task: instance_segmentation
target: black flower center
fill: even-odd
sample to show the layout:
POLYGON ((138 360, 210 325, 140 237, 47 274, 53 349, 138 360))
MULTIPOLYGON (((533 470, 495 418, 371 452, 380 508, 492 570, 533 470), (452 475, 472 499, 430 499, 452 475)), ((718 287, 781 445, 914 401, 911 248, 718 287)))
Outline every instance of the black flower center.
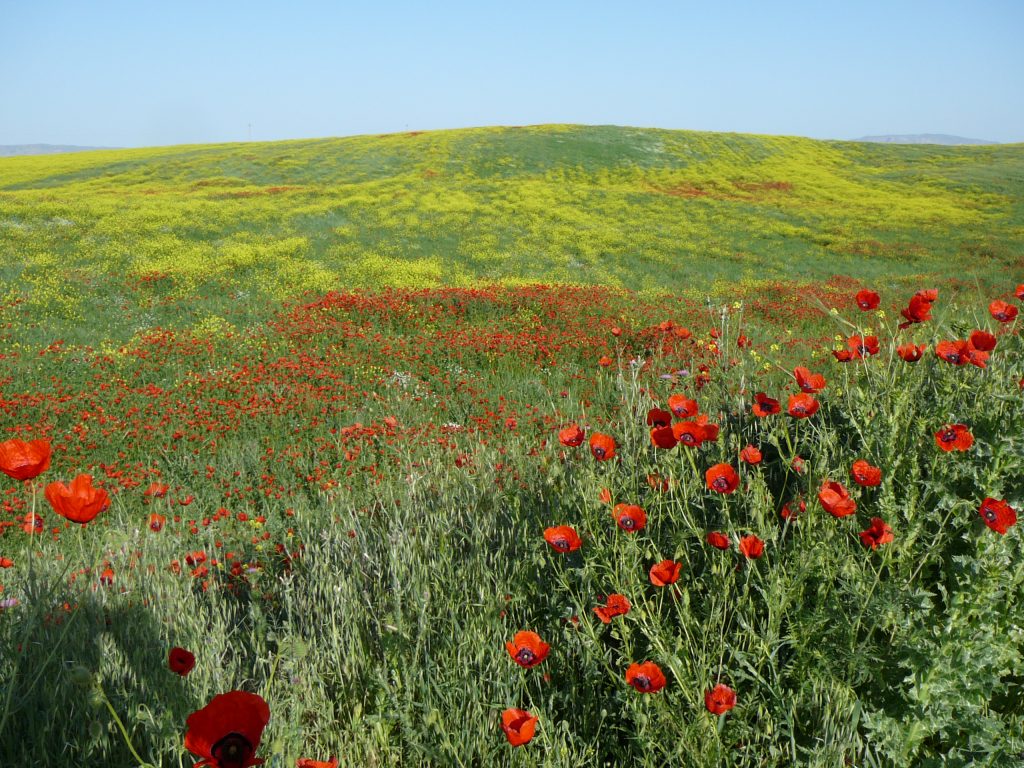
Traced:
POLYGON ((222 738, 214 744, 211 750, 211 755, 216 761, 217 768, 244 768, 253 754, 254 748, 250 741, 244 736, 236 732, 232 732, 222 738))
POLYGON ((605 455, 605 449, 600 447, 594 447, 593 450, 594 455, 598 458, 603 458, 605 455))
POLYGON ((641 691, 648 691, 651 687, 651 681, 647 675, 639 674, 634 677, 634 687, 641 691))
POLYGON ((632 529, 635 527, 636 523, 634 519, 628 516, 622 516, 620 519, 620 526, 626 529, 632 529))
POLYGON ((526 665, 530 665, 534 663, 536 659, 536 654, 531 650, 527 648, 520 648, 516 654, 516 660, 521 664, 526 665))
POLYGON ((993 523, 997 522, 998 516, 996 511, 988 507, 982 509, 982 514, 986 521, 993 523))
POLYGON ((564 552, 569 551, 570 545, 568 539, 564 537, 561 537, 554 539, 554 546, 556 550, 564 552))
POLYGON ((714 480, 712 484, 713 488, 717 491, 721 492, 727 490, 729 486, 729 483, 727 479, 723 477, 719 477, 714 480))
POLYGON ((941 437, 942 442, 947 443, 954 442, 957 438, 957 432, 954 430, 946 430, 941 437))

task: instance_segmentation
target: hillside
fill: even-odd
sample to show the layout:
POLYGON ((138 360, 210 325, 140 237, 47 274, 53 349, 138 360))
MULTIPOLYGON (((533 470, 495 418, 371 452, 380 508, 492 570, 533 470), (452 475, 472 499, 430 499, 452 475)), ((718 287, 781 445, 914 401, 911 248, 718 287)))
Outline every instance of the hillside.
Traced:
POLYGON ((705 295, 749 291, 776 280, 823 281, 836 273, 867 281, 936 281, 958 277, 971 284, 1024 277, 1024 145, 961 147, 824 142, 811 139, 596 126, 540 126, 474 129, 284 142, 170 147, 0 159, 0 278, 8 299, 36 302, 41 322, 64 320, 69 333, 85 312, 110 316, 112 327, 121 321, 102 284, 161 278, 164 287, 151 312, 153 322, 172 321, 198 292, 225 293, 243 283, 246 295, 279 300, 303 291, 356 286, 466 284, 475 280, 569 282, 705 295))

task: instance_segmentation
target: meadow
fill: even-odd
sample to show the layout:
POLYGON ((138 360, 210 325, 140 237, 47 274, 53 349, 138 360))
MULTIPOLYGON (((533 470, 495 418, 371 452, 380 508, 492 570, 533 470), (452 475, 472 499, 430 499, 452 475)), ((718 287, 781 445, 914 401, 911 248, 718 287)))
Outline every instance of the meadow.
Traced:
POLYGON ((1024 300, 1024 146, 899 146, 609 127, 539 126, 289 142, 125 150, 0 160, 0 765, 245 766, 395 765, 1010 766, 1024 763, 1024 569, 1018 514, 1024 509, 1024 360, 1018 312, 1024 300))

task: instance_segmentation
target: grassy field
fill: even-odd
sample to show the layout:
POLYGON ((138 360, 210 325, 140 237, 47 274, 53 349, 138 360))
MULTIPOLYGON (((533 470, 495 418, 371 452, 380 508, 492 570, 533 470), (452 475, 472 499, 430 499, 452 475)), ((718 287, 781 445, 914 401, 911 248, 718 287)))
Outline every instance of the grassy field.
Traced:
POLYGON ((1015 516, 1024 510, 1024 347, 1015 310, 1024 303, 1024 147, 893 146, 603 127, 549 126, 0 159, 0 765, 187 766, 208 757, 216 767, 302 765, 301 758, 350 766, 1014 766, 1024 761, 1024 550, 1015 516), (256 693, 269 704, 269 724, 254 703, 214 718, 217 694, 256 693), (85 474, 102 493, 60 487, 85 474), (779 413, 764 413, 762 392, 779 401, 779 413))

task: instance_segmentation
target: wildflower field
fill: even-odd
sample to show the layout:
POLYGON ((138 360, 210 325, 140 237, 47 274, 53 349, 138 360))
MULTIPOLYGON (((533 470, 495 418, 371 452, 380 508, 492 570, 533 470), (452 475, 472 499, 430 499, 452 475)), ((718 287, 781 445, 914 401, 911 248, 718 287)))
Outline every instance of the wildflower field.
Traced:
POLYGON ((1016 766, 1024 761, 1024 416, 1024 148, 895 146, 605 127, 547 126, 0 159, 0 765, 297 766, 1016 766))

